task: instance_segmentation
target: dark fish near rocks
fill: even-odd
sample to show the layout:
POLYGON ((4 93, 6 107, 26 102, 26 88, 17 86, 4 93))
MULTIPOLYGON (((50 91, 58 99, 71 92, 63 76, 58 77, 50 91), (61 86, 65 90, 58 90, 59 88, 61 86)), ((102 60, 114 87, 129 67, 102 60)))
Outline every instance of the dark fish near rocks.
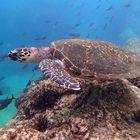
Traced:
POLYGON ((87 38, 91 37, 90 36, 89 32, 85 37, 87 38))
POLYGON ((8 108, 8 106, 12 101, 12 100, 16 98, 12 95, 12 97, 10 98, 7 97, 6 99, 1 99, 0 102, 0 110, 5 109, 7 106, 8 108))
POLYGON ((32 72, 34 72, 39 69, 38 65, 34 66, 34 68, 32 70, 32 72))
POLYGON ((4 95, 3 94, 1 90, 0 92, 0 96, 4 95))
POLYGON ((34 39, 34 41, 38 41, 45 40, 47 38, 44 36, 42 37, 38 37, 34 39))

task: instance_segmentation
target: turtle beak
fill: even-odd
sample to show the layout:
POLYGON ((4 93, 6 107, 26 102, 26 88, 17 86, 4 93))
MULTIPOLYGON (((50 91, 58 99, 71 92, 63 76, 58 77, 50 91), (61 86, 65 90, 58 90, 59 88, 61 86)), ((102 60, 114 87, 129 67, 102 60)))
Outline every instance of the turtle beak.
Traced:
POLYGON ((8 58, 9 58, 14 61, 17 61, 17 53, 13 51, 10 51, 8 54, 8 58))

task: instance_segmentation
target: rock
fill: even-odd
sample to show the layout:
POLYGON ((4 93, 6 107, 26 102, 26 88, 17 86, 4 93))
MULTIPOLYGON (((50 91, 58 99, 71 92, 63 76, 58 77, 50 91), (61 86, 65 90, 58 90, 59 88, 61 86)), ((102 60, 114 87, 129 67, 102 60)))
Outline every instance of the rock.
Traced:
POLYGON ((106 82, 94 85, 91 85, 81 91, 69 91, 65 90, 57 84, 52 82, 48 80, 41 80, 32 85, 28 85, 27 90, 24 90, 24 94, 23 94, 16 100, 16 104, 18 111, 16 115, 10 123, 0 130, 0 140, 52 140, 125 140, 140 139, 140 89, 132 85, 126 80, 119 80, 110 82, 106 82))

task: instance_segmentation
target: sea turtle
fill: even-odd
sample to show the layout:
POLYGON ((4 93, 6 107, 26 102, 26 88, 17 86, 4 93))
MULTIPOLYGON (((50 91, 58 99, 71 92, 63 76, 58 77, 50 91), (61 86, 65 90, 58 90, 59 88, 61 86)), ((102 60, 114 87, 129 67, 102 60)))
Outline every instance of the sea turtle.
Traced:
POLYGON ((65 40, 60 40, 52 42, 50 46, 39 48, 34 47, 28 48, 17 48, 11 51, 8 56, 11 60, 16 61, 28 63, 39 63, 39 67, 44 74, 45 78, 50 79, 55 82, 67 89, 80 90, 81 86, 80 81, 87 80, 91 81, 95 79, 98 80, 102 79, 103 80, 119 79, 123 78, 127 79, 134 84, 139 86, 140 66, 140 57, 134 53, 126 49, 120 48, 115 45, 111 43, 97 40, 87 39, 63 39, 65 40))

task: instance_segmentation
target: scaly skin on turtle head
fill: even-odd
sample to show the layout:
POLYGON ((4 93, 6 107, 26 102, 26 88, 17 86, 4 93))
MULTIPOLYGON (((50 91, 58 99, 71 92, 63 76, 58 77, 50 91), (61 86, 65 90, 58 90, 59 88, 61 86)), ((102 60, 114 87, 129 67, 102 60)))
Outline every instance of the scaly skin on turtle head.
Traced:
POLYGON ((11 60, 20 62, 29 63, 38 63, 45 58, 49 57, 49 48, 45 47, 47 48, 38 48, 32 47, 30 48, 18 48, 13 50, 9 52, 8 56, 11 60))

